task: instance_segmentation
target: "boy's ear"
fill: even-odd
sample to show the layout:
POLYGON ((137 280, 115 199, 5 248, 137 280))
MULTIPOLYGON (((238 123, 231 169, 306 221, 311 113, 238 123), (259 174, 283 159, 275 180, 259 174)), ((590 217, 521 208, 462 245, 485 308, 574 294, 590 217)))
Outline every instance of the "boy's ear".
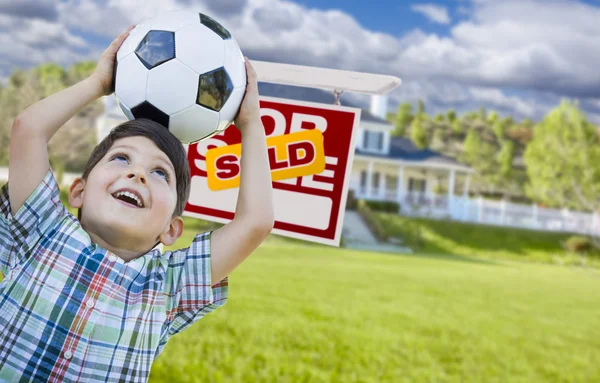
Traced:
POLYGON ((178 238, 182 235, 184 226, 184 220, 180 217, 174 217, 171 221, 165 232, 162 233, 159 238, 160 242, 166 246, 170 246, 174 244, 178 238))
POLYGON ((85 181, 81 177, 77 177, 72 183, 69 188, 68 200, 70 205, 74 208, 81 208, 83 204, 83 198, 85 186, 85 181))

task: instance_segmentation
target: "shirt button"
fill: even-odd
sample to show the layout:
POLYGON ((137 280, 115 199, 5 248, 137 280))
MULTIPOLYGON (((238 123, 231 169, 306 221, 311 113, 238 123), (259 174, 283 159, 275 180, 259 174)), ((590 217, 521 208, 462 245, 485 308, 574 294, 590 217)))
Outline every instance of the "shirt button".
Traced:
POLYGON ((110 254, 109 259, 111 262, 115 262, 116 261, 116 257, 115 255, 111 255, 110 254))
POLYGON ((88 299, 86 303, 86 305, 89 309, 90 308, 94 307, 94 300, 92 299, 88 299))
POLYGON ((72 355, 73 356, 71 351, 69 350, 65 352, 64 353, 64 358, 68 360, 71 359, 72 355))

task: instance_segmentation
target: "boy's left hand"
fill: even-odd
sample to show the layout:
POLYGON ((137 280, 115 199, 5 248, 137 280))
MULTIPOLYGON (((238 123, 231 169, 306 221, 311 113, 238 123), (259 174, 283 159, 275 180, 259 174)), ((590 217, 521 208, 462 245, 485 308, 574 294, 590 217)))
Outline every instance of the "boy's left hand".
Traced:
POLYGON ((240 131, 243 134, 246 128, 256 122, 260 123, 260 113, 257 77, 256 73, 249 61, 247 57, 245 57, 245 62, 247 78, 247 83, 244 97, 240 107, 240 109, 234 121, 235 125, 240 131))
POLYGON ((114 93, 113 85, 114 83, 113 79, 114 67, 116 60, 116 56, 119 49, 128 36, 130 32, 135 26, 131 24, 126 30, 116 37, 103 53, 96 66, 95 70, 91 76, 99 81, 101 95, 105 96, 114 93))

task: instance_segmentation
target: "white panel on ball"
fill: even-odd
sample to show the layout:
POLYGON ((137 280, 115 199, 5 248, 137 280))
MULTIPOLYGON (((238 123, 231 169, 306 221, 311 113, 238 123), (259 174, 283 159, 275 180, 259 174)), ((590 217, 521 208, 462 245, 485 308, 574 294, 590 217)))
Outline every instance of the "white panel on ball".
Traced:
POLYGON ((115 93, 118 97, 120 101, 129 107, 132 108, 145 101, 146 99, 146 88, 148 73, 148 71, 135 54, 126 57, 119 63, 116 78, 116 88, 115 93))
POLYGON ((230 77, 234 87, 246 86, 246 74, 244 57, 235 39, 232 38, 224 41, 225 51, 225 58, 224 63, 226 71, 230 77))
POLYGON ((147 100, 157 108, 168 115, 182 111, 195 103, 197 96, 199 77, 194 71, 184 65, 176 59, 172 59, 154 68, 149 72, 147 90, 147 100))
POLYGON ((153 29, 153 20, 147 20, 134 28, 130 33, 126 40, 122 44, 117 53, 117 61, 119 62, 130 54, 134 52, 140 43, 150 30, 153 29))
POLYGON ((181 29, 175 33, 176 57, 199 74, 203 74, 219 68, 223 66, 224 58, 224 46, 222 38, 210 29, 199 23, 197 24, 188 26, 181 29))
POLYGON ((226 129, 233 121, 237 115, 240 105, 245 93, 246 87, 236 87, 232 92, 227 101, 223 107, 220 112, 220 120, 218 130, 221 131, 226 129))
POLYGON ((130 109, 117 98, 117 101, 118 105, 128 120, 133 120, 134 118, 134 117, 130 109))
POLYGON ((169 130, 180 140, 185 143, 190 143, 206 137, 214 133, 217 127, 219 120, 219 113, 216 112, 203 107, 197 104, 185 110, 175 114, 170 117, 169 130))
POLYGON ((184 27, 192 24, 196 24, 200 23, 199 14, 186 11, 176 10, 167 12, 153 18, 153 30, 159 30, 170 31, 174 32, 184 27))

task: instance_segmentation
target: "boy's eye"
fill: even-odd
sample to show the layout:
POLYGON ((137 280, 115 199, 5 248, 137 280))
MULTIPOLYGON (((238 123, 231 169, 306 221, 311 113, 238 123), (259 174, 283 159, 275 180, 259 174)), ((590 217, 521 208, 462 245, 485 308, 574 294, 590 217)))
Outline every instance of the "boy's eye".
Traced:
POLYGON ((169 179, 167 172, 162 169, 156 169, 154 172, 161 177, 168 181, 169 179))
POLYGON ((116 154, 110 159, 112 160, 128 162, 128 157, 122 154, 116 154))

